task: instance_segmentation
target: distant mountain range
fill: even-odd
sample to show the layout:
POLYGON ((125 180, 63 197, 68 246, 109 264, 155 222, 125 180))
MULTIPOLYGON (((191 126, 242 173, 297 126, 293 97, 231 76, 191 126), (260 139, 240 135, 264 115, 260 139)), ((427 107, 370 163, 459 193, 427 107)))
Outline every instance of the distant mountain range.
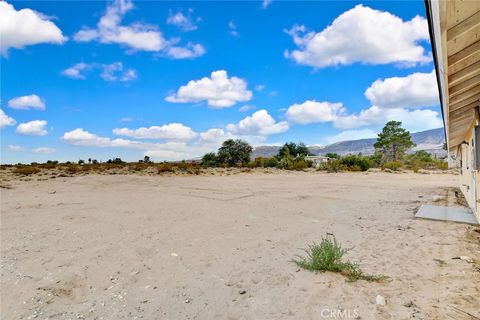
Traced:
MULTIPOLYGON (((376 138, 372 138, 368 139, 363 139, 337 142, 326 146, 309 146, 310 152, 316 155, 324 155, 328 153, 336 153, 340 155, 353 154, 361 153, 365 155, 369 155, 374 153, 374 149, 373 145, 376 141, 376 138)), ((412 140, 417 146, 410 151, 424 150, 433 154, 438 157, 442 157, 446 155, 446 151, 442 149, 445 141, 444 132, 444 128, 438 128, 411 134, 412 140)), ((252 158, 261 157, 271 157, 277 154, 280 147, 278 146, 260 146, 255 148, 252 154, 252 158)))

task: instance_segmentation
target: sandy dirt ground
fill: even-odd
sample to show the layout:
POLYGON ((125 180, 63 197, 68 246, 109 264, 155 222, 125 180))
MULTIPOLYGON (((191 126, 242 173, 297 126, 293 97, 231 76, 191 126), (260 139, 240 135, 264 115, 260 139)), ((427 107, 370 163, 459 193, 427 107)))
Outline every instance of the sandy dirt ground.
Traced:
POLYGON ((479 228, 458 224, 414 219, 414 212, 422 203, 432 203, 435 195, 446 197, 443 201, 456 206, 453 189, 457 184, 457 176, 446 174, 424 175, 420 174, 285 172, 272 174, 245 173, 228 176, 183 176, 179 177, 120 175, 104 176, 92 175, 62 178, 44 181, 10 182, 11 189, 1 189, 1 319, 418 319, 472 319, 461 314, 456 308, 480 317, 480 237, 479 228), (339 274, 310 272, 298 269, 291 260, 313 241, 319 242, 328 233, 333 233, 345 247, 353 247, 346 258, 359 264, 365 272, 390 277, 382 283, 359 281, 350 284, 339 274), (376 304, 377 294, 386 298, 386 305, 376 304), (469 256, 472 262, 451 258, 457 256, 469 256))

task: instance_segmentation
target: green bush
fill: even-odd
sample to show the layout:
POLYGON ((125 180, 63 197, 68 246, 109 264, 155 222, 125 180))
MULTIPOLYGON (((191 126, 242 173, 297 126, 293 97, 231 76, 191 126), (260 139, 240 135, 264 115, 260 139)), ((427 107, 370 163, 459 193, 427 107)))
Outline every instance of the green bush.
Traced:
POLYGON ((325 170, 330 173, 336 173, 344 169, 339 160, 332 160, 328 162, 321 164, 318 170, 325 170))
POLYGON ((270 158, 266 161, 265 165, 267 166, 265 167, 278 167, 279 163, 278 159, 274 157, 271 158, 270 158))
POLYGON ((367 159, 372 167, 380 167, 382 163, 383 157, 381 153, 375 153, 375 154, 368 156, 367 159))
POLYGON ((414 161, 429 162, 433 162, 434 160, 431 155, 431 154, 426 151, 422 150, 419 150, 412 154, 410 154, 405 157, 407 162, 410 161, 414 161))
POLYGON ((337 159, 341 157, 336 153, 328 153, 326 154, 325 155, 325 156, 332 159, 337 159))
POLYGON ((216 154, 212 152, 206 154, 202 157, 201 164, 204 168, 213 167, 217 166, 218 159, 216 154))
POLYGON ((341 165, 347 170, 354 171, 364 171, 368 170, 371 166, 370 161, 366 158, 362 156, 352 155, 348 155, 343 157, 339 159, 341 165))
POLYGON ((403 165, 402 162, 398 161, 391 161, 389 162, 385 162, 383 165, 383 169, 389 169, 395 171, 397 171, 401 169, 403 165))

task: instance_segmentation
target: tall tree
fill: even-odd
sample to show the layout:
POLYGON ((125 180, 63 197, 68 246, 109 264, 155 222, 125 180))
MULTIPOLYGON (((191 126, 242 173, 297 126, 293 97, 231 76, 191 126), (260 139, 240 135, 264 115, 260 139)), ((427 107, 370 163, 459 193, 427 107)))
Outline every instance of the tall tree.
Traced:
POLYGON ((248 143, 239 139, 235 140, 231 139, 224 141, 217 154, 217 159, 218 163, 229 164, 227 165, 233 166, 239 164, 244 165, 250 161, 250 155, 253 149, 248 143))
POLYGON ((311 153, 310 152, 308 148, 305 144, 301 142, 297 144, 293 142, 288 142, 290 143, 285 143, 279 151, 277 155, 278 158, 284 158, 290 156, 295 157, 299 156, 302 157, 307 156, 311 153))
POLYGON ((402 123, 398 121, 388 121, 378 136, 377 141, 374 145, 376 152, 382 153, 384 161, 397 161, 402 159, 406 151, 411 148, 415 146, 408 131, 401 127, 402 123))

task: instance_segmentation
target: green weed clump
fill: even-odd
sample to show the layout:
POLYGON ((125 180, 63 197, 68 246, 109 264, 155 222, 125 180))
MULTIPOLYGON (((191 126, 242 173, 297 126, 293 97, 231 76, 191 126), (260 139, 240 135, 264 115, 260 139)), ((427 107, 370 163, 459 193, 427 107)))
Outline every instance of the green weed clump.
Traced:
POLYGON ((382 280, 386 277, 379 275, 369 275, 364 273, 357 264, 349 262, 342 261, 343 256, 351 249, 341 248, 341 246, 336 240, 334 236, 326 237, 321 240, 320 244, 312 243, 305 251, 307 256, 292 260, 296 265, 306 270, 324 272, 328 271, 342 274, 342 275, 346 276, 348 281, 353 282, 359 280, 373 281, 377 282, 382 280))

